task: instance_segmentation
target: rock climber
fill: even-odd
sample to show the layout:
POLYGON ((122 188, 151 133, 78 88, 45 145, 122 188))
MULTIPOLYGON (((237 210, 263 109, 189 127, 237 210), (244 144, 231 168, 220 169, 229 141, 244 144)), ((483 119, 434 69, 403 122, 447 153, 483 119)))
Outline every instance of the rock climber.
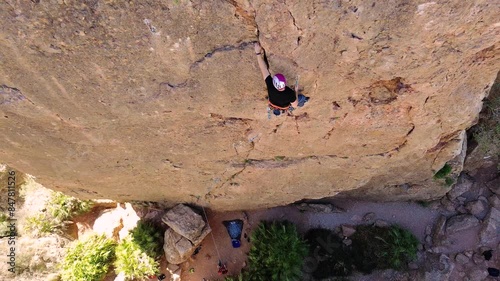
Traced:
POLYGON ((295 91, 286 86, 286 80, 283 74, 278 73, 271 77, 268 67, 263 57, 265 51, 257 41, 254 45, 255 53, 256 54, 259 67, 266 84, 268 92, 268 99, 269 105, 272 109, 275 115, 279 115, 287 110, 292 110, 297 107, 301 107, 310 99, 298 93, 298 84, 295 85, 295 91))

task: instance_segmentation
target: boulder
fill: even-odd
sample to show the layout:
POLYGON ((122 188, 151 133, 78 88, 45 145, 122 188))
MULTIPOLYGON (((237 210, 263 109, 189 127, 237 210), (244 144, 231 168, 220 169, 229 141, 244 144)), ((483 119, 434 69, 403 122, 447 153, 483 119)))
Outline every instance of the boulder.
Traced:
POLYGON ((123 203, 125 204, 120 204, 120 207, 123 206, 123 208, 121 208, 121 216, 123 227, 123 228, 119 230, 118 234, 120 239, 124 239, 130 232, 132 230, 136 227, 138 222, 140 221, 140 217, 137 214, 131 203, 123 203))
POLYGON ((191 240, 192 243, 197 246, 200 245, 204 238, 211 232, 211 228, 207 225, 202 231, 200 235, 201 236, 199 236, 193 240, 191 240))
POLYGON ((457 215, 450 218, 446 221, 446 228, 445 232, 447 235, 452 234, 466 230, 476 226, 479 224, 479 220, 475 217, 471 215, 467 215, 463 214, 461 215, 457 215))
POLYGON ((164 245, 163 247, 167 261, 172 264, 179 264, 187 260, 193 253, 197 246, 192 244, 188 239, 175 232, 171 227, 165 231, 164 238, 164 245))
POLYGON ((473 200, 475 201, 471 201, 466 204, 465 207, 469 213, 473 215, 477 218, 480 219, 484 218, 486 211, 487 213, 488 203, 483 200, 473 200))
POLYGON ((486 217, 482 224, 482 228, 480 232, 480 241, 482 245, 494 245, 500 241, 500 213, 499 209, 492 207, 486 217))
POLYGON ((472 187, 473 183, 474 183, 472 178, 463 172, 459 177, 456 184, 453 187, 447 194, 447 196, 450 200, 454 200, 455 199, 459 196, 468 191, 472 187))
POLYGON ((412 270, 417 270, 419 267, 418 263, 413 261, 408 263, 408 268, 412 270))
POLYGON ((465 251, 464 254, 465 255, 466 255, 469 259, 473 257, 474 252, 471 250, 467 250, 469 251, 465 251))
POLYGON ((342 241, 344 245, 348 246, 352 245, 352 240, 350 239, 345 239, 342 241))
POLYGON ((485 260, 483 255, 479 253, 474 253, 472 257, 472 262, 473 260, 474 264, 478 265, 484 262, 484 260, 485 260))
POLYGON ((97 234, 104 234, 106 237, 111 238, 118 239, 119 235, 119 231, 123 228, 122 209, 120 208, 116 208, 114 209, 110 209, 104 210, 99 214, 97 218, 94 222, 92 228, 97 234))
POLYGON ((432 246, 432 237, 430 235, 426 235, 424 239, 425 243, 430 246, 431 244, 432 246))
POLYGON ((202 217, 196 213, 189 207, 183 204, 179 204, 172 208, 162 217, 162 221, 175 231, 175 232, 191 241, 197 241, 201 235, 206 224, 202 217))
POLYGON ((500 209, 500 199, 498 195, 493 194, 493 195, 490 196, 488 200, 490 205, 495 208, 500 209))
POLYGON ((363 221, 366 222, 370 222, 374 221, 375 217, 376 217, 375 213, 371 212, 367 213, 363 216, 363 221))
POLYGON ((488 188, 489 186, 490 191, 496 194, 496 195, 500 195, 500 177, 497 178, 487 183, 488 188))
POLYGON ((457 207, 459 207, 458 203, 454 202, 453 202, 448 198, 445 196, 444 195, 440 201, 443 209, 450 212, 454 212, 457 207))
MULTIPOLYGON (((438 254, 441 254, 449 250, 450 249, 446 246, 434 246, 431 248, 431 252, 438 254)), ((441 244, 445 244, 446 242, 446 241, 444 242, 438 242, 441 244)))
POLYGON ((355 227, 350 225, 342 225, 342 235, 345 237, 349 237, 355 233, 356 231, 355 227))
POLYGON ((464 264, 468 263, 469 262, 469 258, 465 255, 462 253, 458 253, 455 257, 455 261, 463 265, 464 264))
POLYGON ((482 269, 476 269, 471 271, 468 275, 469 279, 467 280, 479 280, 477 281, 486 280, 484 279, 488 276, 488 272, 487 269, 486 269, 480 268, 482 269))
POLYGON ((424 234, 427 235, 431 235, 432 231, 432 224, 431 226, 430 224, 426 226, 424 234))
POLYGON ((469 212, 465 206, 461 205, 456 208, 456 212, 460 214, 465 214, 469 213, 469 212))
POLYGON ((444 234, 445 233, 446 217, 442 215, 437 219, 437 220, 433 227, 431 235, 432 239, 432 243, 437 245, 441 238, 444 234))
POLYGON ((211 229, 204 221, 202 217, 196 213, 189 207, 181 204, 180 204, 170 210, 162 217, 162 221, 170 227, 165 233, 165 237, 164 250, 166 258, 169 263, 176 264, 182 263, 190 257, 201 243, 204 238, 210 233, 211 229))
POLYGON ((390 224, 386 221, 381 219, 379 219, 375 221, 374 226, 379 227, 388 227, 389 225, 390 224))
POLYGON ((442 253, 439 257, 438 261, 434 261, 434 259, 431 259, 426 262, 425 280, 440 281, 445 281, 449 280, 451 274, 455 266, 455 264, 451 261, 449 257, 443 254, 442 253))
POLYGON ((137 223, 140 219, 135 212, 130 203, 126 203, 118 205, 115 209, 107 209, 102 211, 94 222, 92 229, 99 234, 105 234, 107 238, 122 239, 128 235, 130 231, 136 227, 137 223))

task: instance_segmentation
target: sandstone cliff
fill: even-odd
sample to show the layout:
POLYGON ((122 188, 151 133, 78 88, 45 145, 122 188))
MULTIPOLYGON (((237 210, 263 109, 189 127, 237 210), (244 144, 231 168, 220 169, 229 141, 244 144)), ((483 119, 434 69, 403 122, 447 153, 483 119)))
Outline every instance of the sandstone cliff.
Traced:
POLYGON ((0 124, 2 129, 0 160, 37 178, 44 185, 81 198, 100 197, 115 199, 197 203, 220 210, 256 208, 285 204, 304 198, 319 198, 361 188, 372 197, 388 200, 408 197, 407 193, 399 192, 401 184, 409 183, 414 199, 442 195, 446 189, 427 189, 417 183, 429 178, 448 161, 461 152, 465 129, 474 124, 485 97, 499 70, 500 8, 496 0, 448 0, 429 2, 414 0, 368 1, 354 0, 274 1, 220 0, 126 1, 104 0, 43 0, 21 1, 6 0, 0 3, 0 124), (258 69, 252 43, 258 40, 265 49, 272 73, 283 72, 291 81, 298 74, 303 91, 312 101, 292 115, 267 119, 264 84, 258 69))

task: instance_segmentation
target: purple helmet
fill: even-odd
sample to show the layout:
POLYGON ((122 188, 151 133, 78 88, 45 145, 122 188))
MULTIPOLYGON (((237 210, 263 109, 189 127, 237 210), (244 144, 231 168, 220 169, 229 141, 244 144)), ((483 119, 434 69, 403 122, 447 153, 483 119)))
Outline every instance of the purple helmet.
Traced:
POLYGON ((281 90, 285 88, 286 84, 286 80, 283 74, 277 73, 279 74, 274 75, 273 80, 273 84, 276 89, 281 90))

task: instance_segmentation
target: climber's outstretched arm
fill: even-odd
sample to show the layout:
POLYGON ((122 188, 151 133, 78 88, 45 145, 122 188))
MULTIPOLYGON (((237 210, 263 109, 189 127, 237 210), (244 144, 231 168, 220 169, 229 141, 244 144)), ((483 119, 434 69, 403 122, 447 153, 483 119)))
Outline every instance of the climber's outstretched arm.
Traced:
POLYGON ((263 58, 264 53, 264 49, 262 48, 258 42, 257 41, 254 45, 255 51, 256 56, 257 54, 257 58, 258 64, 264 80, 270 75, 270 73, 265 62, 263 58))
POLYGON ((293 102, 291 104, 292 107, 297 108, 298 106, 298 95, 299 91, 298 82, 297 82, 294 89, 295 93, 296 100, 293 102))

